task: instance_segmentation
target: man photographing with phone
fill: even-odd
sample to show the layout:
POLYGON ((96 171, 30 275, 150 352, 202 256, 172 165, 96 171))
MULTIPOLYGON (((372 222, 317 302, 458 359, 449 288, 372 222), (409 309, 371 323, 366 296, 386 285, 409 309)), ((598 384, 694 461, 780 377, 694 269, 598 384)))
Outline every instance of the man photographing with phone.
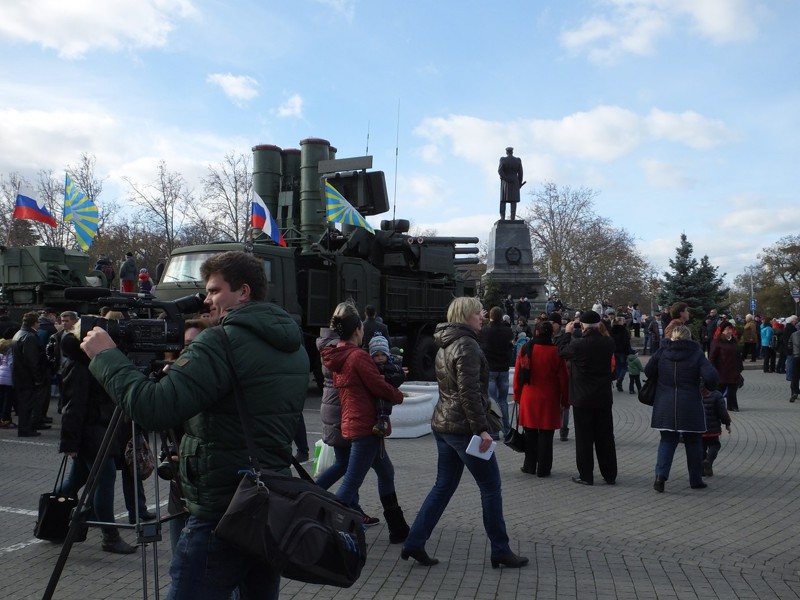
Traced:
POLYGON ((308 383, 309 361, 302 342, 302 332, 291 316, 278 306, 265 302, 268 287, 263 262, 245 252, 225 252, 208 258, 201 267, 212 324, 221 324, 229 339, 237 372, 233 373, 218 332, 210 330, 202 331, 159 381, 148 380, 120 351, 106 331, 96 326, 87 335, 80 346, 92 360, 89 369, 127 416, 147 430, 162 430, 183 424, 184 434, 179 448, 181 485, 190 515, 171 560, 169 600, 227 598, 238 587, 242 598, 278 598, 280 576, 215 537, 214 530, 242 478, 237 471, 251 467, 234 395, 234 381, 238 379, 253 427, 257 456, 262 468, 288 475, 292 441, 304 403, 308 383))

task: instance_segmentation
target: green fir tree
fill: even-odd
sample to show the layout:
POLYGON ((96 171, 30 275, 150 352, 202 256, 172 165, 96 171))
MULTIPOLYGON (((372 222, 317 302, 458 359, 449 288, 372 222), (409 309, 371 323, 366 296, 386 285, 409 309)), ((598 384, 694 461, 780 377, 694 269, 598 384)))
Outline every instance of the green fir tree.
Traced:
POLYGON ((707 255, 702 257, 699 263, 693 256, 693 246, 688 240, 685 234, 681 234, 681 244, 676 250, 676 257, 670 260, 669 264, 672 271, 663 273, 664 280, 659 296, 659 301, 663 306, 668 307, 674 303, 682 301, 688 304, 692 321, 702 319, 713 308, 717 308, 721 312, 727 312, 728 306, 724 303, 729 293, 729 288, 725 287, 723 279, 726 274, 718 275, 718 268, 712 265, 707 255))

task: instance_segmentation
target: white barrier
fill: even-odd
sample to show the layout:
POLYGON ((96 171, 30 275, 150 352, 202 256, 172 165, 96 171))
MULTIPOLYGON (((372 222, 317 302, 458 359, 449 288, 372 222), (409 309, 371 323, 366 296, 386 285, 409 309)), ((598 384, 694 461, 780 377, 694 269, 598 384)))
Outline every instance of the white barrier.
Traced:
MULTIPOLYGON (((411 381, 401 385, 400 390, 404 395, 404 400, 402 404, 393 407, 391 418, 392 428, 391 438, 409 439, 421 437, 431 433, 430 421, 436 404, 438 400, 438 386, 436 382, 411 381)), ((508 404, 513 402, 513 392, 512 388, 514 368, 509 370, 509 393, 507 399, 508 404)))

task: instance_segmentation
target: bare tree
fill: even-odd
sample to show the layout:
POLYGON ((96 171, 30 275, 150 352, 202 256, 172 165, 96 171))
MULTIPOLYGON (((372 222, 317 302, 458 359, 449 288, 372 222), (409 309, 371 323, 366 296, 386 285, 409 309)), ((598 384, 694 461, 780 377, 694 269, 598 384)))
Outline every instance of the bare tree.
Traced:
POLYGON ((645 289, 645 273, 649 266, 636 249, 635 240, 626 230, 614 228, 610 221, 597 215, 593 207, 598 192, 587 188, 572 189, 568 185, 559 189, 554 182, 546 182, 540 190, 532 192, 532 203, 524 209, 524 217, 528 224, 531 237, 534 263, 545 276, 551 287, 569 307, 581 308, 590 307, 596 298, 609 298, 624 304, 637 296, 645 289))
POLYGON ((131 188, 131 201, 145 210, 138 216, 149 232, 161 236, 162 242, 159 254, 168 255, 175 247, 188 207, 191 203, 191 193, 187 188, 183 177, 179 173, 168 171, 165 161, 161 160, 157 167, 157 174, 153 183, 142 185, 137 185, 128 178, 124 178, 131 188))
POLYGON ((207 174, 203 181, 203 195, 201 203, 189 204, 190 218, 196 236, 210 240, 245 241, 250 229, 250 213, 252 178, 250 156, 231 152, 224 157, 223 161, 214 166, 209 165, 207 174))

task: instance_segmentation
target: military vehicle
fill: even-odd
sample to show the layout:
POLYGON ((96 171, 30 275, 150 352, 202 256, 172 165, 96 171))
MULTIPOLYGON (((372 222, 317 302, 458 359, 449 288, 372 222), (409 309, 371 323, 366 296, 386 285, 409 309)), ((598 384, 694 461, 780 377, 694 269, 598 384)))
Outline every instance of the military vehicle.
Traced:
POLYGON ((19 321, 24 313, 33 310, 53 309, 59 312, 66 310, 89 311, 88 304, 65 299, 64 289, 76 286, 108 286, 104 275, 98 271, 89 272, 91 261, 89 255, 79 250, 71 250, 57 247, 41 246, 6 247, 0 245, 0 304, 8 308, 9 314, 13 320, 19 321))
POLYGON ((279 226, 288 247, 281 247, 260 231, 249 244, 226 242, 175 249, 156 287, 155 297, 166 301, 204 289, 199 265, 213 253, 245 249, 263 259, 269 283, 269 299, 293 314, 304 331, 313 365, 319 362, 314 342, 321 327, 327 327, 337 303, 351 299, 362 313, 366 305, 373 305, 389 330, 392 344, 403 349, 404 364, 414 380, 434 380, 435 347, 432 336, 436 324, 445 320, 446 308, 454 296, 475 295, 475 282, 466 280, 458 271, 458 266, 477 263, 477 252, 477 247, 456 247, 460 244, 476 244, 477 237, 415 237, 409 234, 408 220, 384 220, 374 234, 361 227, 342 225, 341 231, 326 219, 325 183, 330 182, 363 216, 378 215, 390 210, 383 171, 371 171, 372 156, 336 160, 336 151, 327 140, 312 138, 300 141, 300 150, 261 144, 253 148, 253 185, 279 226))

